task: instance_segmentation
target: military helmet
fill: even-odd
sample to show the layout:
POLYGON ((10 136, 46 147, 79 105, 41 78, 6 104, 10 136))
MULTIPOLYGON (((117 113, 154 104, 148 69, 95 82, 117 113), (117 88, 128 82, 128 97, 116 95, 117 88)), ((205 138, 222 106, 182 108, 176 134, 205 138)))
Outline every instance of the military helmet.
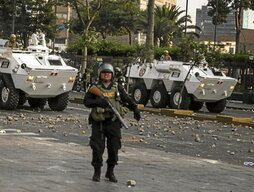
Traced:
POLYGON ((16 35, 15 34, 11 34, 9 39, 15 41, 16 39, 16 35))
POLYGON ((115 69, 115 73, 122 73, 122 69, 120 67, 116 67, 115 69))
POLYGON ((122 75, 122 71, 120 67, 115 67, 115 75, 117 78, 121 76, 122 75))
POLYGON ((104 63, 101 65, 100 66, 98 70, 98 77, 100 77, 100 74, 103 73, 108 73, 106 72, 112 73, 112 78, 114 75, 114 69, 112 65, 108 63, 104 63))
POLYGON ((168 50, 164 50, 164 54, 168 54, 169 53, 168 50))
POLYGON ((16 35, 15 34, 11 34, 10 37, 11 38, 16 38, 16 35))

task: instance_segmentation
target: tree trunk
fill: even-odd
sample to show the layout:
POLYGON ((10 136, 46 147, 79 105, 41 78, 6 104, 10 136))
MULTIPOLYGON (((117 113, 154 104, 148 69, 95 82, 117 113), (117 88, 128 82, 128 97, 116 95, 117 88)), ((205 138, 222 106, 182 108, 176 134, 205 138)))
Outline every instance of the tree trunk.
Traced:
POLYGON ((132 45, 132 39, 133 41, 132 37, 132 33, 129 29, 128 31, 129 41, 129 45, 132 45))
POLYGON ((87 58, 88 54, 87 51, 87 47, 84 47, 82 51, 82 61, 81 65, 82 63, 81 74, 84 74, 85 70, 87 67, 87 58))
POLYGON ((236 29, 236 35, 235 39, 236 43, 236 48, 235 53, 239 53, 240 49, 239 51, 240 42, 240 38, 241 30, 240 29, 236 29))
POLYGON ((22 33, 23 39, 22 37, 23 43, 23 47, 24 49, 28 47, 29 45, 29 37, 27 33, 22 33))
POLYGON ((235 53, 239 53, 240 37, 242 24, 242 20, 243 8, 241 7, 239 7, 239 10, 235 12, 235 16, 236 28, 236 39, 235 37, 236 43, 236 48, 235 53))
POLYGON ((148 27, 147 32, 146 47, 147 51, 146 55, 146 59, 148 63, 152 63, 154 59, 154 8, 155 0, 149 0, 148 5, 148 27))

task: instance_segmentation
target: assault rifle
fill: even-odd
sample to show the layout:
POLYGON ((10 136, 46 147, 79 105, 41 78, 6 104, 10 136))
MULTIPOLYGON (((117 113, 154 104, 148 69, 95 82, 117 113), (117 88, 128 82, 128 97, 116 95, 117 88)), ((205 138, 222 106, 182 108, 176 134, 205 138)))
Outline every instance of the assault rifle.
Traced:
POLYGON ((114 114, 125 128, 128 129, 128 127, 124 120, 117 110, 115 108, 109 99, 103 95, 103 93, 99 88, 94 85, 93 86, 92 85, 88 91, 89 92, 100 97, 105 100, 108 104, 110 109, 112 110, 114 114))

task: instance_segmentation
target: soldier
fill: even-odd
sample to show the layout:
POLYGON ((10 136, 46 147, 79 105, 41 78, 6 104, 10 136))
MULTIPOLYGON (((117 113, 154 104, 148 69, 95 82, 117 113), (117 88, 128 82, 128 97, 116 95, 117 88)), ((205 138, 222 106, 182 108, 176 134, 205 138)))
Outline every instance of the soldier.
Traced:
POLYGON ((83 85, 84 91, 86 91, 90 84, 91 80, 91 78, 89 70, 86 68, 84 74, 82 76, 83 85))
POLYGON ((121 85, 122 85, 123 88, 126 88, 125 86, 126 82, 126 80, 122 73, 122 72, 121 68, 117 67, 115 67, 115 81, 119 83, 121 85))
POLYGON ((172 60, 170 54, 169 56, 169 52, 166 50, 165 50, 163 55, 161 56, 160 60, 163 61, 167 61, 172 60))
MULTIPOLYGON (((121 147, 121 128, 122 126, 120 122, 114 115, 110 109, 107 101, 100 97, 95 95, 88 91, 84 98, 84 105, 89 108, 93 108, 89 117, 89 121, 92 125, 92 134, 90 140, 90 145, 93 151, 92 156, 92 163, 91 163, 94 168, 94 173, 92 179, 93 181, 98 182, 100 181, 101 172, 101 168, 103 164, 103 155, 105 147, 105 141, 107 138, 107 147, 108 153, 106 177, 112 182, 118 182, 114 174, 114 168, 117 164, 118 158, 118 151, 121 147)), ((114 73, 114 69, 112 65, 105 63, 100 66, 98 70, 98 74, 99 80, 95 86, 99 88, 105 97, 108 97, 111 102, 122 116, 130 109, 134 112, 134 118, 139 121, 141 117, 137 106, 131 98, 127 94, 122 87, 118 83, 113 81, 114 73)))
POLYGON ((8 47, 13 49, 14 48, 19 48, 19 46, 17 42, 16 41, 16 35, 15 34, 11 34, 9 40, 5 43, 4 47, 8 47))

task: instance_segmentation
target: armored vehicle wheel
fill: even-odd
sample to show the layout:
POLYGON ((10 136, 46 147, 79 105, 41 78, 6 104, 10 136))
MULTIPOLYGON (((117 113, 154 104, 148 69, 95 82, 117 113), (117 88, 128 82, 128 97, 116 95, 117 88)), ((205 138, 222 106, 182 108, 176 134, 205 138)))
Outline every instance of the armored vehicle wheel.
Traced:
POLYGON ((201 102, 192 100, 191 101, 189 108, 189 109, 194 111, 198 111, 203 107, 204 103, 205 102, 201 102))
POLYGON ((67 93, 64 93, 53 98, 49 98, 48 101, 49 107, 52 109, 50 110, 57 111, 62 111, 67 107, 68 103, 69 92, 65 92, 67 93))
POLYGON ((46 104, 47 100, 43 98, 28 98, 28 102, 31 107, 33 108, 37 108, 38 107, 42 109, 43 109, 46 104))
POLYGON ((168 94, 164 86, 165 85, 156 85, 156 86, 152 88, 150 96, 150 100, 153 107, 158 108, 165 108, 167 106, 168 100, 168 94))
POLYGON ((222 99, 224 100, 220 100, 216 102, 206 102, 206 106, 209 112, 218 113, 222 112, 225 108, 226 106, 226 99, 222 99))
POLYGON ((180 98, 180 109, 189 109, 190 103, 191 103, 191 99, 185 88, 184 89, 182 93, 182 95, 181 97, 180 95, 181 91, 181 88, 179 87, 177 87, 173 89, 170 96, 170 108, 176 109, 178 108, 178 104, 179 96, 180 98))
POLYGON ((9 85, 5 85, 3 81, 1 79, 0 81, 0 107, 4 109, 10 110, 14 109, 18 106, 19 100, 19 90, 15 89, 14 87, 9 85))
POLYGON ((137 104, 143 104, 144 106, 148 103, 149 97, 149 92, 146 88, 145 84, 143 83, 138 83, 134 85, 132 89, 131 95, 134 100, 137 104))
POLYGON ((24 105, 26 103, 27 99, 24 93, 20 92, 19 103, 17 104, 21 106, 24 105))

